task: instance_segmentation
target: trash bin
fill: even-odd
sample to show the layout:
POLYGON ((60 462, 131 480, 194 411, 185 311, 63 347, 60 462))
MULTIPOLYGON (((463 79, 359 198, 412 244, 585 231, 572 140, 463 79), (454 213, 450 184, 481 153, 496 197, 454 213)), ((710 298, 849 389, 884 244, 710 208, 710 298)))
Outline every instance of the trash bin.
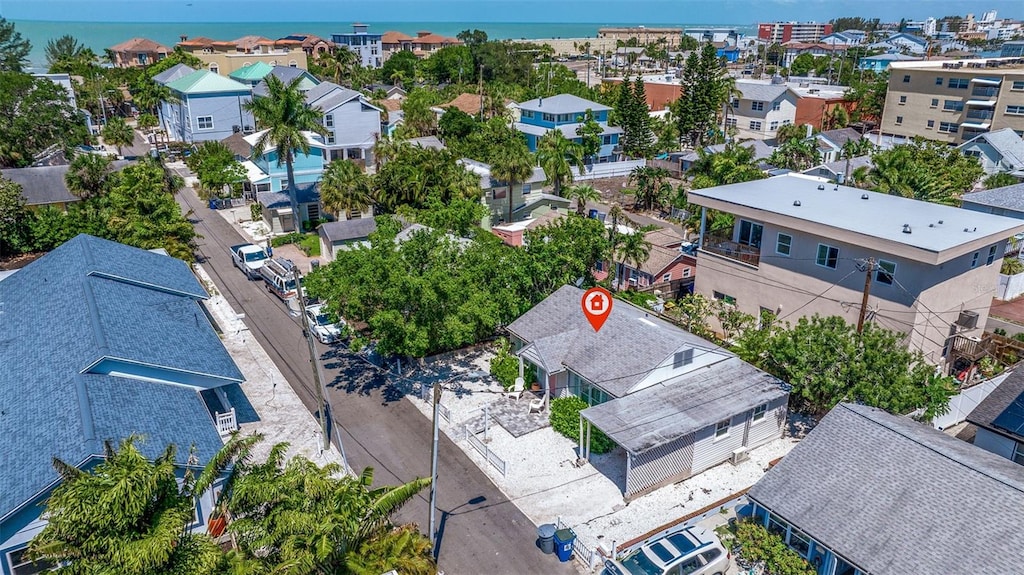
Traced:
POLYGON ((211 198, 209 201, 209 209, 214 210, 218 209, 217 208, 217 200, 211 198))
POLYGON ((554 540, 553 540, 556 530, 556 526, 553 524, 544 524, 539 526, 537 531, 539 540, 539 546, 542 552, 546 554, 550 554, 554 553, 554 540))
POLYGON ((310 261, 310 269, 311 271, 316 269, 320 267, 320 261, 315 259, 310 261))
POLYGON ((590 209, 588 213, 588 218, 592 219, 596 219, 598 218, 599 210, 597 209, 590 209))
POLYGON ((555 552, 561 562, 568 562, 571 558, 576 535, 572 529, 560 529, 554 535, 555 552))

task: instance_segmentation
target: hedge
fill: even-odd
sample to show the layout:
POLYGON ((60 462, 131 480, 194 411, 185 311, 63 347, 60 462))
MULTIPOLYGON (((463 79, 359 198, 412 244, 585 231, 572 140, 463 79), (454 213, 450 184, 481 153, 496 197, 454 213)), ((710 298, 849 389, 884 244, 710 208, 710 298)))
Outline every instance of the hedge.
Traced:
MULTIPOLYGON (((550 422, 553 429, 578 443, 580 439, 579 434, 580 412, 590 406, 582 399, 574 396, 552 399, 550 406, 550 422)), ((600 454, 607 453, 615 447, 615 443, 606 435, 598 429, 592 427, 591 434, 590 449, 591 453, 600 454)))

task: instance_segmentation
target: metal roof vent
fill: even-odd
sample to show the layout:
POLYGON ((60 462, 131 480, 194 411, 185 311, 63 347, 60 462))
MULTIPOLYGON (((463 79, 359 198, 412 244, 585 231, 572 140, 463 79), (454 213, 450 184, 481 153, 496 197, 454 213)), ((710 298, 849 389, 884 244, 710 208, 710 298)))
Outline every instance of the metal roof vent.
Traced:
POLYGON ((861 195, 861 199, 863 200, 867 200, 869 199, 869 195, 866 193, 865 193, 861 195))
POLYGON ((902 232, 906 234, 910 234, 912 233, 911 226, 908 224, 904 224, 902 232))
POLYGON ((834 188, 834 191, 838 191, 839 190, 839 186, 838 183, 837 183, 834 188))
POLYGON ((793 206, 794 206, 798 207, 802 205, 801 204, 800 200, 796 200, 793 202, 793 206))
POLYGON ((942 225, 944 223, 943 220, 938 220, 938 224, 942 225))
POLYGON ((976 231, 977 228, 976 227, 972 228, 967 228, 965 227, 963 231, 967 233, 971 233, 976 231))
POLYGON ((824 190, 825 188, 823 184, 819 184, 817 187, 818 190, 824 190))

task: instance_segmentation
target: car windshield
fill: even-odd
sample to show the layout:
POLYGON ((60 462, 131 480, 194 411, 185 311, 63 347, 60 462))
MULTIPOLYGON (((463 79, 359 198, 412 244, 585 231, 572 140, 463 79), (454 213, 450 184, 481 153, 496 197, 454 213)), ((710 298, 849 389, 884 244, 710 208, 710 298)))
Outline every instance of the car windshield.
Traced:
POLYGON ((330 325, 331 322, 326 314, 318 314, 315 318, 315 324, 321 326, 325 326, 330 325))
POLYGON ((621 561, 621 563, 631 575, 662 575, 662 571, 641 551, 638 551, 621 561))
POLYGON ((267 257, 266 253, 262 250, 254 252, 246 253, 244 259, 248 262, 260 261, 266 259, 267 257))
POLYGON ((288 280, 285 284, 285 290, 287 291, 291 291, 295 289, 295 281, 293 280, 288 280))

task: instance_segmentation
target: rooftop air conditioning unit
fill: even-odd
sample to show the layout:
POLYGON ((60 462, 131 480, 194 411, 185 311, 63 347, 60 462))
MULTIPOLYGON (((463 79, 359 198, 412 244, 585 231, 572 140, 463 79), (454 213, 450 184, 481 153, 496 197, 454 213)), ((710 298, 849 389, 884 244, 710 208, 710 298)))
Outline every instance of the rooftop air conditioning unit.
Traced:
POLYGON ((976 329, 979 315, 976 311, 965 310, 960 312, 959 316, 956 322, 956 324, 965 329, 976 329))
POLYGON ((238 125, 233 125, 232 128, 233 133, 237 133, 241 132, 241 129, 242 127, 238 125))
POLYGON ((730 459, 730 464, 737 465, 749 459, 749 450, 745 447, 741 447, 732 451, 730 459))
POLYGON ((254 128, 251 126, 244 126, 242 131, 246 134, 250 134, 254 132, 254 128))

